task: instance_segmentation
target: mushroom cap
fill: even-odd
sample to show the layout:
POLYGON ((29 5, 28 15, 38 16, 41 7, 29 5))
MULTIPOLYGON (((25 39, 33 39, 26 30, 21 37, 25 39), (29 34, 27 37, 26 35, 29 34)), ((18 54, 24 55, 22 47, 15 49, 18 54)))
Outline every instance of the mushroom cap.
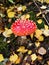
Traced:
POLYGON ((24 36, 29 35, 35 32, 35 31, 37 27, 35 23, 36 22, 34 22, 31 20, 23 20, 19 19, 17 20, 11 25, 11 29, 14 34, 18 36, 24 36))

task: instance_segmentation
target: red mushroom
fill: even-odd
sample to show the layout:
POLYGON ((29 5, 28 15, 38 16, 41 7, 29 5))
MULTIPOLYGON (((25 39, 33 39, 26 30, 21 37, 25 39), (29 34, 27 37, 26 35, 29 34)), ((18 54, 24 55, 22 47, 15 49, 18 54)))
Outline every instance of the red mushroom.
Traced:
POLYGON ((12 24, 11 29, 14 34, 18 36, 24 36, 29 35, 35 32, 35 31, 37 27, 35 23, 36 22, 34 22, 31 20, 23 20, 19 19, 17 20, 12 24))

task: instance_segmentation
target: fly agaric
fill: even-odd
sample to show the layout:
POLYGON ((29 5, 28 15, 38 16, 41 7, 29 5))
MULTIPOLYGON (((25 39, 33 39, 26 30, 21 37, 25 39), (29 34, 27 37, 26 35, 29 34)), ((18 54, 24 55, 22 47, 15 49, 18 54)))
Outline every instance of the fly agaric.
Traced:
POLYGON ((37 27, 35 23, 36 22, 34 22, 31 20, 23 20, 19 19, 17 20, 12 24, 11 29, 13 33, 17 36, 24 36, 29 35, 35 32, 35 31, 37 27))

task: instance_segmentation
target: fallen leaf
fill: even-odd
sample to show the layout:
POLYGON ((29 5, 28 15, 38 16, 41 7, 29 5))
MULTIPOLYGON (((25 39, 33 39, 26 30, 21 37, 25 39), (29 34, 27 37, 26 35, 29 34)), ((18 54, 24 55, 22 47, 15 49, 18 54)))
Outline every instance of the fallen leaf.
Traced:
POLYGON ((12 33, 11 29, 6 28, 4 32, 3 33, 4 36, 6 37, 10 37, 10 36, 12 33))
POLYGON ((4 58, 2 54, 0 54, 0 62, 4 61, 4 58))
POLYGON ((35 42, 35 46, 38 47, 40 46, 40 42, 35 42))
POLYGON ((13 18, 15 16, 15 12, 9 12, 8 15, 9 18, 13 18))
POLYGON ((37 59, 37 55, 36 54, 32 54, 31 56, 32 62, 36 60, 37 59))
POLYGON ((42 31, 38 29, 35 31, 35 37, 37 38, 41 37, 39 36, 42 35, 42 31))
POLYGON ((18 48, 20 49, 17 50, 17 52, 25 53, 29 50, 24 48, 26 47, 22 46, 18 48))
POLYGON ((44 41, 44 35, 43 37, 42 35, 38 37, 39 42, 40 41, 44 41))
POLYGON ((19 56, 15 63, 18 64, 21 62, 21 58, 19 56))
POLYGON ((38 24, 41 24, 42 23, 42 19, 38 19, 40 20, 37 20, 38 24))
POLYGON ((14 63, 15 63, 18 58, 18 55, 16 54, 14 54, 10 56, 9 60, 14 63))
POLYGON ((26 6, 22 6, 22 10, 25 11, 27 7, 26 6))

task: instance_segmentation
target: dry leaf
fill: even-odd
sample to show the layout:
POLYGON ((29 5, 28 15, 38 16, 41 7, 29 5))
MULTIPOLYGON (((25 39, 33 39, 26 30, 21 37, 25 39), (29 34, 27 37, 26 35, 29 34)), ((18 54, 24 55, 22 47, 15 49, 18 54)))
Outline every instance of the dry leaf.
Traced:
POLYGON ((18 55, 16 54, 14 54, 10 56, 9 60, 14 63, 15 63, 18 58, 18 55))
POLYGON ((45 30, 48 30, 48 25, 44 25, 45 30))
POLYGON ((15 12, 9 12, 8 15, 9 18, 13 18, 15 16, 15 12))
POLYGON ((17 50, 17 52, 25 53, 29 50, 24 48, 26 47, 22 46, 18 48, 20 49, 17 50))
POLYGON ((24 19, 29 19, 30 17, 30 15, 28 14, 24 14, 26 15, 22 15, 21 17, 22 21, 24 19))
POLYGON ((38 37, 39 42, 40 41, 44 41, 44 35, 43 37, 42 35, 38 37))
POLYGON ((49 36, 49 28, 48 30, 42 29, 41 28, 42 32, 42 35, 43 33, 46 37, 49 36))
POLYGON ((4 61, 4 58, 2 54, 0 54, 0 62, 4 61))
POLYGON ((45 0, 46 3, 49 4, 49 0, 45 0))
POLYGON ((42 35, 42 31, 38 29, 35 31, 35 37, 37 38, 41 37, 39 36, 42 35))
POLYGON ((31 39, 33 39, 33 34, 34 33, 30 34, 31 39))
POLYGON ((37 55, 36 54, 32 54, 31 57, 32 61, 35 61, 37 59, 37 55))
POLYGON ((35 42, 35 46, 38 47, 40 46, 40 42, 35 42))
POLYGON ((37 20, 38 24, 41 24, 42 23, 42 19, 38 19, 40 20, 37 20))
POLYGON ((18 64, 21 62, 21 58, 19 57, 16 61, 15 63, 18 64))
POLYGON ((26 6, 22 6, 22 10, 25 11, 26 10, 26 6))
POLYGON ((4 30, 3 34, 5 37, 10 37, 10 36, 12 33, 11 29, 5 28, 5 32, 4 30))
POLYGON ((32 52, 32 50, 28 50, 28 54, 31 54, 32 52))

